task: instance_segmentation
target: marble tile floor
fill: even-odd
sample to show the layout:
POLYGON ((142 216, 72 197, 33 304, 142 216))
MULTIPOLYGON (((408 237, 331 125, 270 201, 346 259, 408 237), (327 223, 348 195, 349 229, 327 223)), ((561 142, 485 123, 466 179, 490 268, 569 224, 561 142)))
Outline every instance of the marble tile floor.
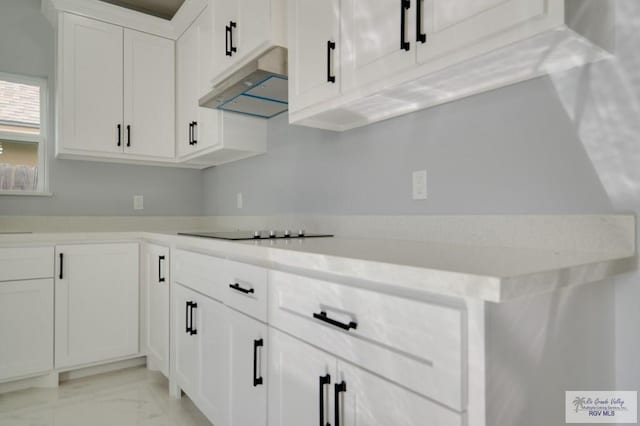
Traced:
POLYGON ((212 426, 204 416, 186 396, 179 400, 170 399, 168 391, 168 382, 160 373, 148 371, 145 367, 137 367, 110 373, 68 381, 61 384, 58 389, 30 389, 0 395, 0 426, 212 426))

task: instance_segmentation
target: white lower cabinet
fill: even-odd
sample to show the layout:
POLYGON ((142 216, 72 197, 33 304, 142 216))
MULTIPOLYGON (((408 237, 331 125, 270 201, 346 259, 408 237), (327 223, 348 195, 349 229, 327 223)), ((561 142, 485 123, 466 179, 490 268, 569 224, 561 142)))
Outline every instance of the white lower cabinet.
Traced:
POLYGON ((437 426, 460 426, 464 424, 462 414, 447 409, 404 388, 381 378, 377 375, 340 360, 327 353, 272 328, 270 332, 269 407, 269 426, 311 426, 330 424, 348 426, 425 426, 425 419, 429 419, 427 424, 437 426))
POLYGON ((228 323, 226 319, 227 309, 223 304, 179 284, 174 284, 173 289, 173 333, 174 355, 172 375, 174 381, 193 401, 212 423, 219 425, 227 424, 229 394, 228 385, 229 374, 228 361, 229 352, 228 339, 228 323))
POLYGON ((105 361, 135 355, 139 352, 139 260, 137 243, 115 243, 109 244, 62 245, 56 247, 55 302, 55 367, 60 369, 105 361))
POLYGON ((337 363, 336 358, 292 337, 274 329, 269 329, 269 426, 312 426, 333 424, 333 401, 330 397, 331 387, 335 382, 337 363))
POLYGON ((0 382, 18 377, 32 375, 53 369, 53 300, 54 288, 52 279, 0 282, 0 382))
POLYGON ((229 373, 230 371, 229 392, 231 399, 228 426, 267 426, 267 394, 266 361, 267 325, 228 308, 230 363, 229 373))
POLYGON ((146 282, 146 346, 149 363, 154 365, 168 378, 169 372, 169 295, 169 248, 152 244, 146 244, 144 255, 144 262, 146 282))

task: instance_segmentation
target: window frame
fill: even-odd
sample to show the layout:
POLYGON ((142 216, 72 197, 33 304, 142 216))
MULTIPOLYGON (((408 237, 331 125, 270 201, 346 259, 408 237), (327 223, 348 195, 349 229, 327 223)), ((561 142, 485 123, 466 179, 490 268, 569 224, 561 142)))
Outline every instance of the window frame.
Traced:
POLYGON ((12 191, 0 190, 0 196, 8 195, 15 196, 48 196, 52 195, 49 188, 49 176, 47 148, 47 140, 49 120, 48 109, 49 105, 48 80, 44 78, 1 72, 0 70, 0 80, 21 84, 36 86, 40 87, 40 130, 39 135, 33 135, 10 132, 0 130, 0 140, 34 143, 38 143, 38 182, 36 191, 12 191))

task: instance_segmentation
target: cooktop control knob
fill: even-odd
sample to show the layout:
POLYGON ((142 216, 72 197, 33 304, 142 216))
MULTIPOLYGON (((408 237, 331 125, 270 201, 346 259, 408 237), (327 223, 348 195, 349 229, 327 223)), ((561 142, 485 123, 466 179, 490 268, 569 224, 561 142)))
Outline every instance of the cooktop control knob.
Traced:
POLYGON ((254 239, 258 239, 261 238, 261 232, 259 231, 254 231, 253 233, 253 237, 254 239))
POLYGON ((269 233, 269 238, 276 238, 276 231, 274 230, 270 230, 269 233))
POLYGON ((304 229, 300 229, 298 232, 298 237, 304 237, 305 235, 305 231, 304 229))
POLYGON ((284 236, 285 238, 289 238, 291 235, 291 231, 289 230, 285 230, 284 232, 284 236))

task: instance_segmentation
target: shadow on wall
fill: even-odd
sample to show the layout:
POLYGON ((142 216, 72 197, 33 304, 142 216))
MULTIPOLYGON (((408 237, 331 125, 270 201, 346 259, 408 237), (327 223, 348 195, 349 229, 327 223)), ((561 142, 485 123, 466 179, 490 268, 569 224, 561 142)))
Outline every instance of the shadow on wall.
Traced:
MULTIPOLYGON (((640 3, 636 0, 616 0, 616 38, 615 59, 601 62, 550 77, 560 100, 573 123, 591 161, 615 209, 640 213, 640 48, 640 3)), ((637 302, 640 298, 640 272, 616 279, 616 339, 617 389, 640 390, 640 367, 637 361, 640 357, 640 313, 637 308, 637 302)))

